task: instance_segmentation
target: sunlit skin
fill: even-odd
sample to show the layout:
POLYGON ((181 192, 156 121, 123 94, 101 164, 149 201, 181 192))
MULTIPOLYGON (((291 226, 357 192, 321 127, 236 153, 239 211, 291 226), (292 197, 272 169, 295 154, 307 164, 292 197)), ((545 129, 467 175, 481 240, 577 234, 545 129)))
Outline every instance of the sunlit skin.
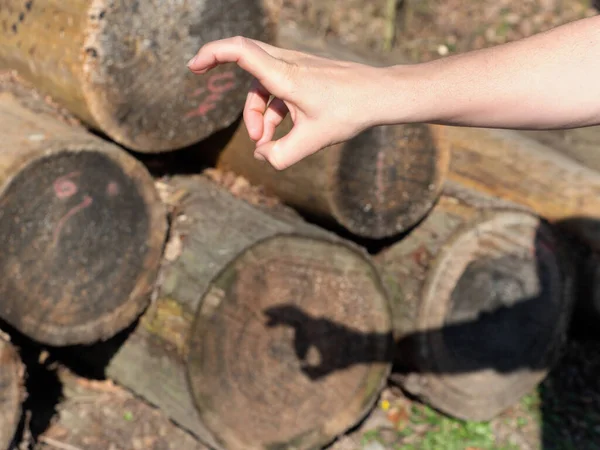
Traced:
POLYGON ((235 63, 256 78, 245 101, 243 117, 249 134, 256 143, 255 158, 266 160, 275 168, 281 170, 332 144, 345 141, 368 128, 384 124, 429 123, 462 126, 522 129, 556 129, 600 125, 600 15, 573 22, 521 40, 489 48, 451 56, 430 62, 380 68, 343 61, 328 59, 277 47, 241 36, 206 43, 188 64, 189 70, 201 76, 220 64, 235 63), (274 130, 288 113, 294 122, 292 130, 279 140, 273 140, 274 130))

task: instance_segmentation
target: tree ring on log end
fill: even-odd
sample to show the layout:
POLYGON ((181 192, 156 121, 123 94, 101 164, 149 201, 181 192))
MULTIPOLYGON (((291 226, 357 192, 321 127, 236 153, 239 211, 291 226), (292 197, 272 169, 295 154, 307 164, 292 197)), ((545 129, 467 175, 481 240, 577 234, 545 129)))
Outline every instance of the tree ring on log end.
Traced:
POLYGON ((193 328, 188 365, 188 377, 201 418, 227 449, 305 449, 320 448, 358 422, 372 406, 389 373, 391 362, 392 339, 389 306, 375 270, 363 257, 345 245, 300 236, 280 235, 260 242, 247 250, 228 266, 214 281, 205 294, 193 328))
POLYGON ((89 9, 88 28, 95 31, 88 33, 84 47, 84 95, 97 126, 114 140, 132 149, 142 152, 155 152, 175 149, 190 145, 233 123, 240 113, 251 78, 247 73, 232 64, 218 67, 201 76, 192 74, 186 67, 186 63, 205 44, 214 40, 239 35, 262 40, 270 39, 265 15, 259 0, 245 0, 242 4, 233 0, 185 2, 166 2, 161 0, 109 2, 105 0, 93 0, 89 9))
POLYGON ((13 326, 32 338, 50 345, 67 345, 88 343, 107 338, 132 323, 147 303, 149 291, 160 260, 161 245, 153 235, 163 228, 146 192, 141 190, 143 183, 135 164, 132 168, 118 158, 94 151, 60 151, 34 160, 20 170, 4 187, 0 195, 0 241, 2 245, 0 256, 0 271, 3 275, 0 291, 3 318, 13 326))
POLYGON ((473 420, 488 420, 517 401, 542 380, 556 359, 565 335, 570 308, 570 296, 560 260, 559 245, 548 226, 535 217, 523 213, 503 212, 493 215, 456 235, 439 256, 427 281, 419 314, 419 340, 422 357, 420 370, 426 379, 423 394, 432 406, 457 417, 473 420))
POLYGON ((24 367, 18 354, 14 347, 6 341, 0 340, 0 448, 7 449, 14 437, 20 420, 24 395, 23 383, 24 367))
POLYGON ((388 237, 405 231, 421 220, 434 205, 440 194, 449 163, 446 153, 439 150, 435 145, 428 127, 422 124, 411 124, 399 126, 379 126, 367 130, 341 146, 331 156, 338 161, 331 166, 337 169, 332 175, 330 191, 334 214, 340 224, 358 236, 377 238, 388 237))

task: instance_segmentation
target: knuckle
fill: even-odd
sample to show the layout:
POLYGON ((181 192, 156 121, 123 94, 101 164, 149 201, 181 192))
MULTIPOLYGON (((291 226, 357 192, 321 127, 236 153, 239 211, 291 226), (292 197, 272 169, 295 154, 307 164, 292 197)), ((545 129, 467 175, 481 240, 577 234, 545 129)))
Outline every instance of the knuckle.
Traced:
POLYGON ((248 43, 248 39, 243 36, 239 35, 233 38, 233 42, 242 49, 246 47, 248 43))

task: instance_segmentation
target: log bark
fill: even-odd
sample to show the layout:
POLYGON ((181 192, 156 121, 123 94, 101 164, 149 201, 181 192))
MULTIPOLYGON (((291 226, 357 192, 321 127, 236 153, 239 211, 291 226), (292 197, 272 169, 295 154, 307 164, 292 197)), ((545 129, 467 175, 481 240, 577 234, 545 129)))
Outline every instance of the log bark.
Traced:
POLYGON ((167 413, 173 420, 212 447, 231 449, 309 449, 322 447, 363 418, 374 403, 389 374, 392 354, 391 324, 388 301, 378 275, 368 256, 351 244, 297 219, 294 215, 247 204, 204 177, 174 177, 164 184, 163 197, 174 209, 171 233, 154 300, 131 335, 122 343, 117 343, 104 373, 167 413))
POLYGON ((527 206, 541 216, 569 231, 595 250, 600 249, 600 228, 597 223, 600 216, 600 174, 582 165, 552 148, 513 130, 483 129, 440 126, 431 126, 437 146, 444 147, 452 153, 448 178, 481 191, 527 206))
POLYGON ((600 172, 600 126, 589 127, 564 130, 524 131, 522 133, 541 142, 546 145, 552 147, 577 161, 583 165, 600 172))
POLYGON ((22 405, 25 396, 24 387, 24 377, 25 369, 18 353, 11 343, 2 336, 0 336, 0 449, 4 449, 8 450, 15 436, 21 416, 22 409, 22 405))
POLYGON ((130 325, 147 305, 159 265, 166 234, 166 211, 155 189, 152 178, 140 163, 121 149, 92 135, 80 127, 69 124, 34 93, 5 76, 0 79, 0 217, 0 273, 4 274, 0 287, 0 317, 21 332, 35 340, 52 345, 87 343, 108 338, 130 325))
MULTIPOLYGON (((290 205, 304 212, 334 221, 357 236, 369 238, 384 238, 406 231, 424 217, 438 198, 448 166, 449 153, 434 145, 428 127, 422 124, 415 125, 381 126, 370 129, 345 143, 332 146, 307 158, 284 171, 275 171, 269 164, 253 159, 254 142, 248 137, 245 126, 241 125, 232 139, 218 156, 217 166, 243 175, 253 183, 264 187, 290 205)), ((278 45, 330 57, 382 66, 386 61, 369 59, 333 41, 324 42, 310 38, 301 30, 282 27, 278 31, 278 45)), ((276 139, 288 133, 293 125, 289 117, 277 128, 276 139)))
POLYGON ((433 211, 410 235, 377 255, 376 259, 391 298, 395 333, 397 371, 390 377, 408 391, 445 413, 467 420, 489 420, 530 392, 546 375, 557 359, 563 347, 572 305, 572 269, 555 229, 520 207, 450 184, 433 211))
POLYGON ((94 0, 3 0, 0 12, 0 67, 15 69, 40 89, 73 112, 82 120, 124 146, 140 152, 153 152, 171 150, 189 145, 232 123, 240 113, 250 80, 248 75, 236 67, 229 66, 218 68, 205 77, 194 76, 186 69, 186 63, 205 42, 226 37, 239 35, 266 40, 271 39, 260 0, 206 2, 154 0, 150 2, 94 0))

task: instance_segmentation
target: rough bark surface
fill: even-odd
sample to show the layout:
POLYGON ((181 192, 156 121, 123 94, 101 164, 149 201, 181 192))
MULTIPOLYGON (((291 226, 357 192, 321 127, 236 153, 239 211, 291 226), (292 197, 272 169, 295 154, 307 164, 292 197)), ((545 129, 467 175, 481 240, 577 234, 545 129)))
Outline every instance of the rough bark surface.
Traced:
MULTIPOLYGON (((283 171, 276 171, 267 163, 253 159, 254 143, 248 136, 243 123, 228 145, 219 155, 217 166, 245 175, 253 184, 261 185, 290 205, 300 210, 333 220, 356 235, 369 238, 384 238, 406 231, 425 216, 439 196, 448 167, 449 153, 434 145, 428 127, 422 124, 375 127, 342 144, 332 146, 311 156, 283 171)), ((284 47, 329 57, 378 65, 386 64, 383 60, 377 60, 355 53, 333 41, 326 42, 312 39, 299 29, 281 28, 278 32, 278 44, 284 47)), ((275 139, 281 138, 291 130, 293 124, 289 116, 277 129, 275 139)))
POLYGON ((8 449, 15 436, 21 415, 22 405, 25 393, 23 385, 25 369, 17 352, 13 345, 0 336, 0 449, 8 449))
POLYGON ((412 393, 433 406, 451 415, 467 420, 489 420, 514 403, 538 384, 552 367, 563 347, 572 303, 571 269, 565 259, 559 238, 551 227, 532 214, 493 199, 482 197, 454 186, 453 190, 445 192, 431 214, 406 238, 379 254, 377 260, 392 301, 398 370, 392 377, 412 393))
POLYGON ((267 212, 268 208, 251 206, 202 177, 175 177, 163 183, 163 197, 173 210, 172 229, 154 300, 133 333, 117 348, 106 369, 107 375, 159 407, 177 423, 213 447, 233 449, 309 449, 321 447, 352 426, 368 413, 387 377, 391 362, 391 322, 388 302, 376 270, 362 251, 332 235, 298 220, 292 215, 267 212))
POLYGON ((166 233, 166 211, 158 196, 152 179, 144 167, 124 151, 62 120, 51 107, 22 86, 5 76, 0 81, 0 245, 0 273, 4 274, 0 287, 0 316, 11 325, 35 340, 52 345, 87 343, 108 338, 130 325, 147 305, 159 266, 166 233))
POLYGON ((600 174, 553 149, 516 131, 504 130, 438 126, 431 126, 437 145, 447 148, 452 154, 448 178, 480 191, 527 206, 544 218, 568 230, 596 250, 600 249, 600 174))
POLYGON ((584 165, 600 172, 600 126, 589 127, 564 130, 524 131, 522 133, 558 150, 584 165))
POLYGON ((194 76, 186 69, 186 63, 204 43, 217 39, 238 35, 270 41, 269 27, 260 0, 183 1, 67 0, 3 0, 0 10, 0 67, 17 69, 23 76, 89 124, 123 145, 141 152, 152 152, 175 149, 189 145, 232 123, 241 111, 250 79, 247 74, 234 66, 217 68, 205 77, 194 76))

